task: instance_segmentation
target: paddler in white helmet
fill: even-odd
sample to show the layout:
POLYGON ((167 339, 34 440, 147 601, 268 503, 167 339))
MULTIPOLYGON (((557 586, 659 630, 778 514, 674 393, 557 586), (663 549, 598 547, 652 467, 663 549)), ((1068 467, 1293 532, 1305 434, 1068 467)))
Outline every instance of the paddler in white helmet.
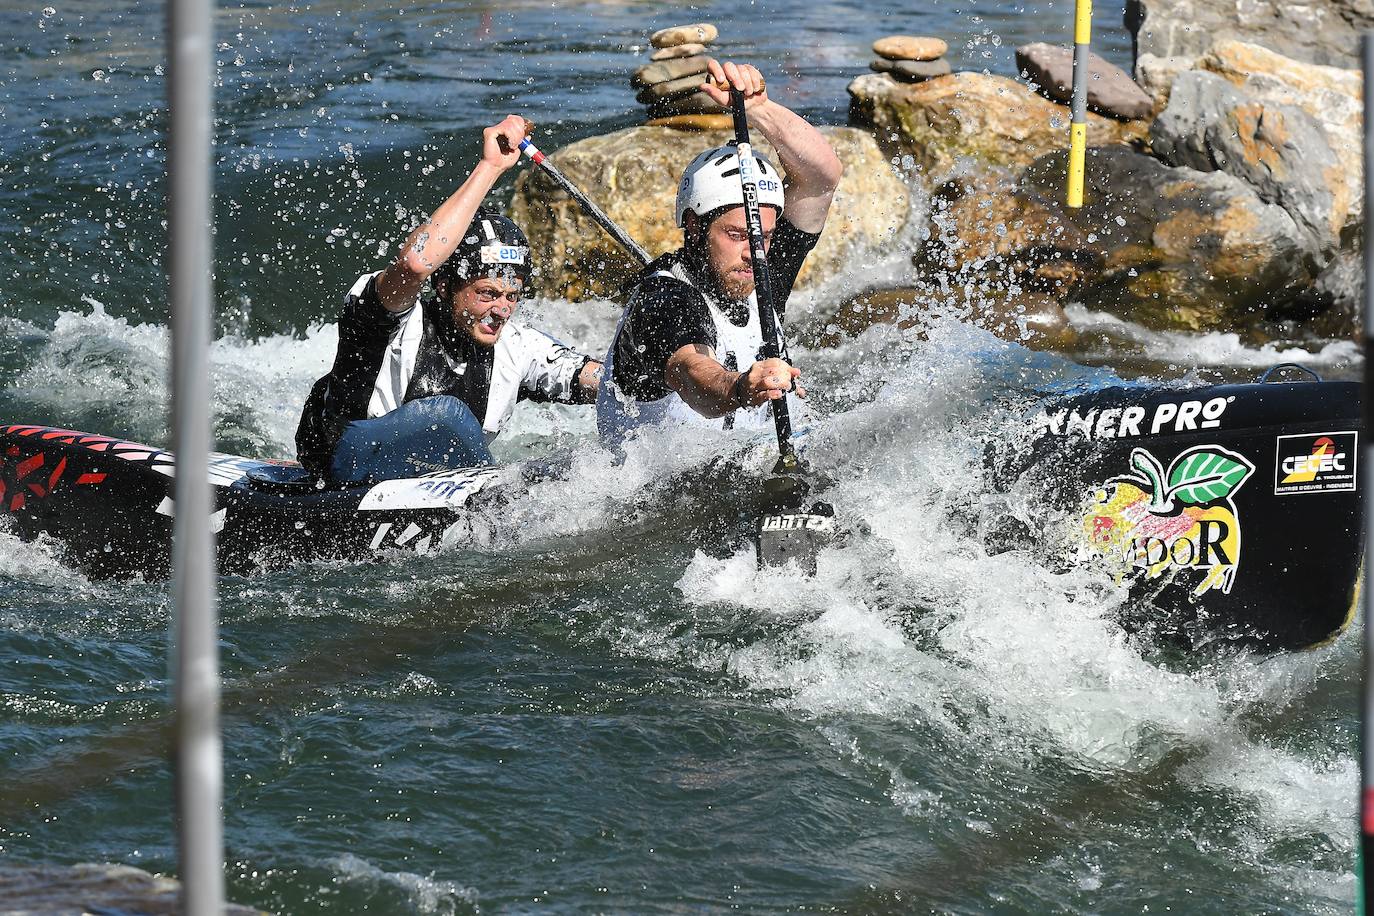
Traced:
POLYGON ((520 160, 518 145, 528 129, 525 119, 512 115, 484 130, 482 156, 464 183, 408 237, 395 261, 383 270, 362 274, 346 295, 340 316, 338 349, 332 369, 311 389, 296 435, 299 459, 309 470, 340 483, 415 477, 429 472, 494 463, 488 445, 507 423, 520 399, 590 405, 595 398, 602 364, 513 319, 520 299, 528 295, 531 267, 528 239, 515 223, 481 204, 499 177, 520 160), (431 281, 433 295, 425 296, 426 281, 431 281))
MULTIPOLYGON (((603 441, 616 444, 645 427, 669 422, 758 428, 772 423, 766 404, 792 390, 805 396, 797 382, 801 373, 784 358, 758 360, 761 340, 738 160, 733 145, 706 150, 692 160, 680 178, 675 219, 683 231, 683 247, 655 260, 635 280, 608 355, 597 403, 598 425, 603 441)), ((801 117, 768 97, 763 76, 754 66, 710 60, 704 90, 722 107, 731 104, 726 84, 743 92, 749 121, 775 148, 783 170, 756 153, 760 211, 779 328, 789 294, 804 260, 818 239, 842 173, 841 163, 821 133, 801 117)))

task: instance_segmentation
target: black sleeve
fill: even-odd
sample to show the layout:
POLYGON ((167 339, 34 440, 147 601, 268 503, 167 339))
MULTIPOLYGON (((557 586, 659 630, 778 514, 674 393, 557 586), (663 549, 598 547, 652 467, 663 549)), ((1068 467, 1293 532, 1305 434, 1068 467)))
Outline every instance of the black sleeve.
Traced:
POLYGON ((682 347, 695 344, 715 348, 717 344, 714 324, 700 294, 689 286, 673 278, 652 278, 645 281, 633 299, 615 344, 614 381, 620 389, 638 400, 657 400, 670 393, 664 377, 668 359, 682 347))
POLYGON ((781 319, 784 315, 786 304, 804 261, 819 239, 819 234, 805 232, 795 227, 784 215, 778 219, 768 251, 768 262, 772 284, 775 310, 781 319))
POLYGON ((381 304, 373 275, 360 293, 347 295, 338 320, 339 341, 334 362, 328 374, 315 383, 304 406, 296 435, 298 460, 317 473, 325 473, 339 437, 349 421, 364 418, 391 335, 403 319, 405 313, 391 313, 381 304))

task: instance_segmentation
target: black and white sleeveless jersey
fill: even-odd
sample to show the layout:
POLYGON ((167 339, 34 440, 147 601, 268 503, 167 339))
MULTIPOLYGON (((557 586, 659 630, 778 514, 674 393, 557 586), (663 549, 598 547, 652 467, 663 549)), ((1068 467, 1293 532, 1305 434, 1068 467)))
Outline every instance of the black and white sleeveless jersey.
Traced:
POLYGON ((437 300, 423 300, 404 313, 389 312, 381 303, 375 288, 379 272, 362 275, 346 295, 339 321, 339 343, 331 371, 315 383, 307 400, 296 435, 299 461, 319 474, 328 468, 342 431, 350 421, 380 417, 408 402, 441 394, 461 398, 479 420, 489 443, 508 421, 518 401, 526 399, 543 402, 587 403, 576 378, 590 359, 548 335, 508 320, 494 348, 480 347, 454 323, 450 308, 437 300))

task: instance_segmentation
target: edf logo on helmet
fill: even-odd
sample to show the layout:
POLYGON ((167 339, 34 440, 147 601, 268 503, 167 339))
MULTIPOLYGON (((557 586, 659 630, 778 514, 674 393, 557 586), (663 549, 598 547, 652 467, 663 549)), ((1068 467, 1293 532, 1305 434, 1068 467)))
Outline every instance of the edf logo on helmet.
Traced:
POLYGON ((487 245, 480 248, 481 261, 485 264, 511 264, 524 265, 528 256, 529 247, 524 246, 502 245, 487 245))

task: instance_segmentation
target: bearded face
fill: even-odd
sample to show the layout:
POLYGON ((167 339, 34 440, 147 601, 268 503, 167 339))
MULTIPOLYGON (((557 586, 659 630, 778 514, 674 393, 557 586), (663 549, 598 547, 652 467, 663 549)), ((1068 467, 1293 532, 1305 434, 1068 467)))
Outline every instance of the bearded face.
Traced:
MULTIPOLYGON (((713 273, 720 288, 730 298, 743 301, 754 292, 753 268, 744 206, 736 206, 716 217, 708 226, 705 235, 707 264, 713 273)), ((766 206, 760 208, 765 251, 769 248, 777 217, 775 208, 766 206)), ((687 214, 689 232, 694 229, 696 214, 687 214)))

